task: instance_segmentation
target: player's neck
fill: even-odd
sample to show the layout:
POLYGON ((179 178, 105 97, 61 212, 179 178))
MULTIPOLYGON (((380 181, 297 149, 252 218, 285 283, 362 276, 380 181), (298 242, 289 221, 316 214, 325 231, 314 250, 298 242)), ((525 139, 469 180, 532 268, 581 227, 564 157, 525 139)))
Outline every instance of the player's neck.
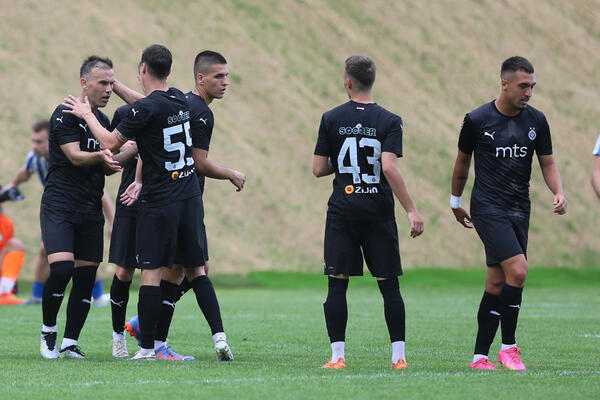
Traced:
POLYGON ((212 102, 213 98, 206 93, 201 87, 197 85, 193 88, 192 93, 201 97, 202 97, 206 104, 208 105, 212 102))
POLYGON ((494 103, 496 108, 501 114, 512 117, 517 115, 523 110, 512 107, 508 101, 501 95, 494 101, 494 103))
MULTIPOLYGON (((86 91, 82 91, 82 93, 79 98, 80 101, 83 102, 85 101, 85 97, 88 95, 84 92, 86 91)), ((90 102, 90 106, 92 113, 95 113, 98 108, 98 107, 90 102)), ((88 103, 89 101, 89 96, 88 98, 88 103)))
POLYGON ((168 89, 166 80, 153 79, 149 77, 145 81, 143 87, 145 95, 148 96, 153 92, 156 91, 167 91, 168 89))
POLYGON ((351 100, 357 103, 361 103, 365 104, 374 103, 372 92, 356 92, 350 94, 350 100, 351 100))

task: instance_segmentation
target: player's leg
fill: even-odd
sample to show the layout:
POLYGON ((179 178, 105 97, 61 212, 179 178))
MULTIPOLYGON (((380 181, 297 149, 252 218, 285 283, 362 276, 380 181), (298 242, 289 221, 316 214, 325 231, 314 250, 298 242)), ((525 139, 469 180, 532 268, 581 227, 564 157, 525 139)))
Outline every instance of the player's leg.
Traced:
POLYGON ((471 364, 471 368, 476 369, 496 369, 495 365, 488 360, 489 350, 496 334, 500 319, 499 302, 499 297, 502 286, 505 280, 504 273, 499 265, 492 265, 488 267, 485 282, 485 290, 481 300, 477 316, 478 328, 474 352, 473 360, 471 364))
POLYGON ((161 302, 161 293, 160 289, 161 273, 161 266, 153 269, 142 269, 141 274, 141 284, 139 292, 138 305, 138 315, 141 334, 141 349, 134 355, 133 360, 142 359, 146 360, 151 359, 155 359, 154 346, 154 340, 157 324, 160 316, 161 302))
POLYGON ((181 283, 184 278, 184 268, 175 263, 171 268, 164 268, 162 272, 161 289, 161 310, 154 341, 154 348, 157 359, 177 361, 192 361, 196 359, 192 356, 184 356, 176 352, 171 346, 167 345, 167 337, 175 308, 175 304, 181 296, 180 287, 181 283))
POLYGON ((103 257, 103 233, 104 219, 101 213, 76 215, 77 221, 75 228, 74 246, 75 266, 72 278, 73 282, 67 306, 67 316, 64 335, 60 352, 64 357, 83 358, 84 354, 78 346, 78 340, 90 310, 93 287, 96 279, 98 266, 103 257))
POLYGON ((500 262, 506 277, 506 280, 502 287, 499 298, 499 307, 501 316, 502 346, 498 358, 505 368, 519 370, 525 370, 526 368, 520 359, 520 350, 517 346, 516 342, 515 335, 522 298, 522 294, 527 274, 527 262, 523 253, 500 262))
POLYGON ((402 272, 398 240, 398 233, 396 224, 394 220, 385 221, 365 222, 360 224, 360 237, 365 260, 372 275, 377 277, 377 281, 384 303, 384 313, 392 349, 392 369, 405 369, 407 366, 405 352, 405 305, 399 287, 398 277, 402 272))
MULTIPOLYGON (((129 217, 119 215, 118 210, 113 223, 109 254, 109 262, 116 265, 115 274, 112 281, 110 291, 111 312, 113 331, 113 356, 118 357, 127 357, 129 354, 127 350, 124 331, 125 329, 126 314, 130 291, 130 287, 133 277, 134 269, 137 264, 135 257, 136 255, 136 219, 129 217)), ((134 336, 131 324, 126 329, 134 336)), ((137 319, 132 322, 137 324, 137 319)), ((140 338, 136 337, 139 343, 140 338)))
POLYGON ((328 276, 328 292, 326 300, 323 305, 325 320, 332 352, 331 359, 321 368, 340 369, 345 368, 345 334, 348 318, 348 313, 346 295, 350 275, 361 276, 363 259, 360 247, 360 239, 356 224, 341 220, 327 218, 326 222, 324 244, 324 274, 328 276))
POLYGON ((23 243, 18 239, 13 237, 5 243, 0 254, 0 305, 10 305, 21 304, 27 300, 18 299, 14 296, 14 292, 19 273, 23 265, 25 256, 23 243))
POLYGON ((43 238, 48 256, 48 262, 50 266, 50 274, 45 284, 42 299, 42 316, 43 322, 41 334, 41 343, 40 352, 43 358, 59 358, 58 350, 56 345, 57 331, 57 315, 63 300, 66 287, 73 274, 74 268, 74 255, 73 251, 74 227, 65 212, 55 209, 49 209, 42 205, 40 213, 40 220, 43 238))
POLYGON ((125 357, 129 356, 126 345, 125 336, 125 327, 126 313, 129 297, 129 291, 134 272, 134 268, 127 268, 117 265, 115 271, 110 291, 111 313, 113 332, 113 357, 125 357))

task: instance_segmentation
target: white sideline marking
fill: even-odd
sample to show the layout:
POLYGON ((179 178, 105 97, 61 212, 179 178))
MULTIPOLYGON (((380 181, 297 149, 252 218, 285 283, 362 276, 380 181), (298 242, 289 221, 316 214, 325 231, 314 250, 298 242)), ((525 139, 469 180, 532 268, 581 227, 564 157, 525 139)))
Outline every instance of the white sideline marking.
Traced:
POLYGON ((585 334, 580 336, 583 336, 581 337, 588 338, 600 338, 600 334, 585 334))
MULTIPOLYGON (((11 387, 41 386, 46 387, 90 387, 100 385, 116 385, 120 386, 127 385, 170 384, 177 383, 195 385, 202 383, 206 384, 279 382, 286 381, 290 382, 297 381, 306 381, 313 382, 316 380, 346 379, 359 380, 372 380, 396 378, 399 376, 426 377, 475 377, 483 375, 493 375, 494 372, 467 371, 450 373, 451 372, 440 372, 436 373, 424 372, 413 372, 366 374, 349 375, 339 374, 339 376, 331 374, 327 371, 323 371, 322 375, 314 375, 302 377, 296 376, 272 377, 239 378, 231 379, 207 379, 176 381, 158 380, 147 380, 125 381, 120 380, 80 382, 66 384, 62 383, 60 384, 37 382, 12 382, 11 387)), ((564 370, 556 372, 541 371, 535 372, 528 371, 516 373, 520 376, 532 376, 536 377, 555 376, 596 376, 600 375, 600 371, 582 371, 564 370)))

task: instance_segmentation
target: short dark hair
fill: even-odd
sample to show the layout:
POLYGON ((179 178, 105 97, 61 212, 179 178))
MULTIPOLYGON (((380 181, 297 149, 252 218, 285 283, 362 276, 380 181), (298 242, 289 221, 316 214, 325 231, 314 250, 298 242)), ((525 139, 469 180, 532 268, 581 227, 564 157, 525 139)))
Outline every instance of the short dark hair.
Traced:
POLYGON ((370 57, 362 55, 354 55, 347 58, 345 62, 345 72, 352 80, 358 91, 367 91, 371 89, 374 83, 376 75, 376 65, 370 57))
POLYGON ((50 127, 50 122, 47 120, 38 120, 32 125, 31 130, 36 133, 37 133, 43 130, 49 131, 50 127))
POLYGON ((195 56, 193 71, 194 69, 194 80, 199 72, 205 72, 208 66, 211 66, 217 64, 228 64, 224 56, 217 52, 206 50, 197 54, 196 58, 195 56))
POLYGON ((109 58, 96 56, 97 55, 93 55, 85 59, 82 64, 80 70, 80 77, 87 77, 91 71, 95 68, 105 69, 107 70, 113 68, 113 63, 109 58))
POLYGON ((523 57, 519 56, 514 56, 507 59, 502 63, 500 75, 502 79, 507 73, 514 72, 521 70, 529 74, 533 74, 534 70, 533 66, 528 60, 523 57))
POLYGON ((141 57, 141 62, 146 64, 147 67, 150 74, 156 78, 161 79, 167 78, 170 72, 172 63, 172 55, 168 48, 159 44, 153 44, 144 50, 141 57))

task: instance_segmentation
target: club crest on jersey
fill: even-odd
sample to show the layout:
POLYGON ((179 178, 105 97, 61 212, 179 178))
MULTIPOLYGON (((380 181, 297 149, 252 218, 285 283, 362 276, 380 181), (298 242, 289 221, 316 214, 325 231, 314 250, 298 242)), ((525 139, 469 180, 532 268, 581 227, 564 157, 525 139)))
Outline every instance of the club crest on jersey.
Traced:
POLYGON ((345 188, 345 193, 348 194, 352 194, 354 191, 354 186, 352 185, 347 185, 345 188))
POLYGON ((532 141, 536 138, 536 134, 535 127, 530 127, 528 134, 529 139, 532 141))

